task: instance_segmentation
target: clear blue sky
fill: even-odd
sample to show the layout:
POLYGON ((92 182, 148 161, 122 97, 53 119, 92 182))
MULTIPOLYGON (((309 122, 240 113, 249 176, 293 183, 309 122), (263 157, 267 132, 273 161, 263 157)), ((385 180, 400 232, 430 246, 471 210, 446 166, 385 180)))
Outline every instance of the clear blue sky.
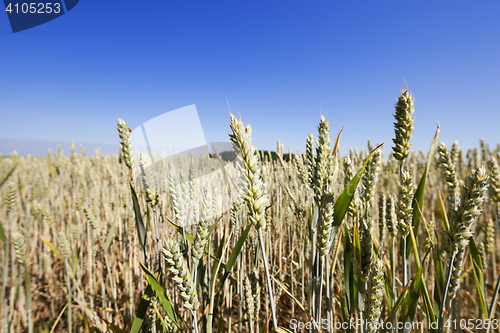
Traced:
POLYGON ((117 144, 116 118, 124 118, 132 128, 167 111, 196 103, 207 141, 226 141, 229 128, 227 97, 234 112, 241 112, 243 121, 252 124, 254 141, 259 149, 275 149, 278 138, 288 147, 303 151, 307 134, 315 131, 321 113, 327 116, 334 134, 345 124, 341 144, 344 154, 351 146, 366 147, 366 139, 386 143, 386 153, 392 144, 394 103, 405 80, 416 97, 416 127, 412 141, 415 148, 427 150, 438 122, 441 126, 441 139, 450 145, 457 138, 463 147, 477 145, 480 137, 493 145, 500 141, 500 0, 438 1, 392 1, 388 0, 366 1, 315 0, 217 1, 96 1, 82 0, 71 12, 44 25, 16 34, 11 32, 6 13, 0 13, 0 138, 117 144))

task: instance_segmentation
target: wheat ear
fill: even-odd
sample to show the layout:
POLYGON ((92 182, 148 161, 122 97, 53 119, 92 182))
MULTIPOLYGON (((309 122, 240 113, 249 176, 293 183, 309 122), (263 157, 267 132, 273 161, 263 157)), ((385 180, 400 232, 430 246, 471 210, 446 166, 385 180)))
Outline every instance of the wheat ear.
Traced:
POLYGON ((376 332, 381 314, 382 310, 382 304, 384 292, 384 268, 383 263, 381 259, 376 259, 371 268, 369 284, 368 290, 367 313, 366 320, 368 324, 367 331, 366 329, 365 333, 372 333, 376 332))
POLYGON ((395 113, 394 117, 396 121, 394 124, 395 128, 395 139, 393 139, 394 145, 393 150, 393 154, 396 160, 398 160, 402 165, 409 154, 409 150, 411 146, 410 141, 414 127, 414 117, 412 117, 415 109, 414 102, 414 97, 407 89, 403 89, 399 98, 395 106, 395 113))
POLYGON ((234 115, 230 114, 230 125, 232 132, 229 136, 234 148, 238 153, 238 157, 242 164, 240 169, 244 176, 246 182, 245 187, 246 191, 245 200, 249 209, 248 215, 251 222, 257 229, 259 241, 263 259, 269 298, 272 316, 273 328, 277 330, 277 324, 273 290, 270 278, 267 255, 266 256, 264 240, 262 233, 266 226, 265 210, 268 205, 268 200, 262 174, 259 157, 256 147, 252 144, 251 135, 251 126, 245 127, 242 121, 237 119, 234 115))

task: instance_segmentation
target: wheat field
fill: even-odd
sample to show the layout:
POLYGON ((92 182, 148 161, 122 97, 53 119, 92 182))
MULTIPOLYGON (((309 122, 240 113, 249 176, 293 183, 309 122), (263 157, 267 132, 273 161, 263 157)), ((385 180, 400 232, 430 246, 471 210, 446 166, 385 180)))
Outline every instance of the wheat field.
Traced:
POLYGON ((47 157, 20 157, 14 152, 0 159, 0 222, 2 287, 1 322, 2 332, 349 332, 354 333, 391 332, 499 332, 497 304, 500 277, 497 264, 500 190, 500 144, 493 148, 481 139, 477 148, 462 151, 457 140, 450 148, 439 141, 439 130, 428 140, 430 149, 424 152, 410 149, 415 115, 414 96, 403 88, 394 109, 394 141, 383 144, 392 151, 389 156, 382 156, 382 148, 368 142, 366 149, 352 148, 348 156, 339 156, 340 128, 332 128, 324 116, 319 120, 318 131, 304 138, 305 154, 289 151, 278 140, 276 152, 262 151, 252 144, 252 128, 231 114, 227 131, 237 159, 232 160, 222 153, 166 157, 135 154, 127 123, 119 118, 117 142, 121 154, 102 156, 97 149, 91 157, 73 147, 70 153, 48 151, 47 157))

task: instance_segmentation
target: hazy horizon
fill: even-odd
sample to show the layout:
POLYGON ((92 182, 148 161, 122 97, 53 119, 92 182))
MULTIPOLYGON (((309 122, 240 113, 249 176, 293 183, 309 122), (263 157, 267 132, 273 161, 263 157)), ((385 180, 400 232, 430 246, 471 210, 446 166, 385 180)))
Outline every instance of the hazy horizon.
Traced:
POLYGON ((228 141, 229 125, 228 100, 233 114, 240 114, 245 124, 251 123, 253 142, 261 150, 275 150, 277 139, 294 151, 304 151, 306 136, 315 132, 321 114, 329 121, 332 138, 344 127, 340 143, 342 155, 351 147, 364 148, 368 139, 374 143, 385 142, 385 155, 392 147, 394 103, 405 83, 415 96, 415 131, 412 139, 413 149, 427 152, 439 121, 441 128, 440 140, 450 145, 457 139, 465 150, 478 145, 480 137, 493 146, 500 141, 497 125, 500 121, 500 19, 500 2, 495 0, 426 2, 422 1, 347 2, 319 1, 189 2, 143 2, 139 11, 135 3, 112 1, 101 2, 82 1, 70 12, 55 20, 26 31, 12 34, 6 14, 0 15, 0 60, 3 64, 0 83, 0 137, 5 139, 59 142, 84 142, 101 145, 117 145, 116 120, 121 117, 133 128, 169 111, 195 104, 206 141, 228 141))

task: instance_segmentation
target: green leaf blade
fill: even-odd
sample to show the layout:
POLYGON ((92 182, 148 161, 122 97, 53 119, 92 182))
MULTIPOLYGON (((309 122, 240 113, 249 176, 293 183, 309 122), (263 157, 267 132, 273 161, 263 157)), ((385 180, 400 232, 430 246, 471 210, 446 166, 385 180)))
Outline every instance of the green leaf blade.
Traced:
POLYGON ((474 238, 472 238, 469 244, 470 256, 473 267, 474 276, 478 292, 479 293, 481 306, 484 318, 488 319, 488 311, 485 298, 484 282, 484 278, 483 267, 480 254, 475 242, 474 238))
POLYGON ((130 184, 130 188, 131 190, 135 217, 139 240, 142 246, 145 247, 146 245, 146 229, 143 222, 141 210, 135 190, 132 185, 133 184, 130 184))
POLYGON ((225 267, 226 273, 230 273, 233 267, 236 262, 236 260, 241 251, 243 245, 246 240, 250 230, 253 224, 249 224, 248 226, 243 232, 240 236, 231 253, 225 267))
POLYGON ((164 289, 153 274, 149 270, 141 261, 140 263, 141 267, 148 281, 149 285, 152 289, 156 297, 169 317, 170 317, 176 326, 180 329, 180 327, 177 320, 177 316, 173 307, 171 303, 168 298, 164 289))
MULTIPOLYGON (((439 136, 440 128, 438 124, 438 126, 435 135, 432 141, 430 149, 428 154, 426 167, 415 192, 414 197, 412 201, 412 207, 413 213, 412 222, 413 232, 416 238, 418 236, 418 232, 421 220, 421 214, 423 211, 424 195, 427 175, 432 163, 433 158, 435 154, 436 147, 439 136)), ((413 247, 411 238, 407 236, 407 242, 406 255, 408 259, 411 253, 412 247, 413 247)))

